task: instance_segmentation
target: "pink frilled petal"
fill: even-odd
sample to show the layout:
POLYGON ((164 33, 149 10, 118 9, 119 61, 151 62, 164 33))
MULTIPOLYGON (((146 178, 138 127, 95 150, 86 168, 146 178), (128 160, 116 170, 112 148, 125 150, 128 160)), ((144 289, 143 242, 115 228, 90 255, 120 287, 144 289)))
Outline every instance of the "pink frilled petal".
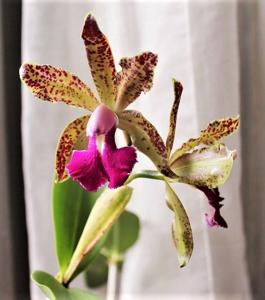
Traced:
POLYGON ((108 175, 109 179, 109 188, 116 188, 120 186, 125 182, 132 170, 134 166, 137 161, 136 156, 136 149, 133 147, 125 147, 117 149, 114 136, 116 128, 115 127, 106 135, 105 140, 105 144, 102 156, 103 165, 108 175))
POLYGON ((205 214, 207 223, 209 227, 219 226, 225 228, 229 227, 228 226, 226 222, 222 216, 221 215, 220 211, 223 205, 223 204, 219 203, 224 200, 224 198, 220 196, 220 192, 219 192, 218 188, 215 188, 211 189, 206 186, 195 186, 204 193, 208 199, 209 204, 211 208, 211 212, 205 214))
POLYGON ((66 168, 70 176, 76 181, 80 183, 82 187, 88 191, 95 191, 107 182, 108 178, 102 163, 101 156, 97 148, 96 141, 96 135, 95 135, 89 139, 88 150, 84 150, 80 151, 77 150, 73 152, 70 162, 67 164, 66 168))

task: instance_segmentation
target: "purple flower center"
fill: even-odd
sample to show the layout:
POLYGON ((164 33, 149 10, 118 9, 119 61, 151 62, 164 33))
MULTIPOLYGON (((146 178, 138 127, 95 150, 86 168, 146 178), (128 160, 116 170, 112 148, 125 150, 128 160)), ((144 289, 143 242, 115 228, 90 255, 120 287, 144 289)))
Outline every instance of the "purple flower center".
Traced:
POLYGON ((109 188, 116 188, 120 186, 125 182, 132 170, 136 161, 136 151, 134 147, 125 147, 118 149, 115 142, 115 134, 118 122, 117 115, 104 105, 99 105, 91 116, 87 125, 87 129, 88 145, 87 150, 77 150, 73 151, 72 156, 66 167, 69 174, 72 178, 80 183, 82 187, 88 191, 95 191, 107 182, 109 182, 109 188))

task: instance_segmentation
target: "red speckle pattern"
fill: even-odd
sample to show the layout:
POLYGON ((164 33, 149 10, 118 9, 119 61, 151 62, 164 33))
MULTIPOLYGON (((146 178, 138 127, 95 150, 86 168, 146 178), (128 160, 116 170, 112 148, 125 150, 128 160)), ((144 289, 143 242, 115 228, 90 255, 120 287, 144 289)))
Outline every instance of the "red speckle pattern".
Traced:
POLYGON ((169 158, 173 145, 175 136, 175 132, 177 116, 178 109, 182 93, 183 89, 182 84, 179 82, 174 80, 173 82, 174 88, 174 96, 175 96, 173 105, 171 110, 170 117, 170 125, 168 134, 166 142, 167 155, 169 158))
POLYGON ((103 33, 100 30, 95 19, 92 15, 88 15, 85 22, 82 34, 86 49, 88 61, 90 66, 92 76, 98 92, 102 102, 110 106, 110 107, 114 106, 117 91, 116 84, 116 73, 114 61, 110 47, 107 39, 103 33))
POLYGON ((56 165, 57 181, 59 182, 64 180, 68 178, 68 173, 64 170, 71 156, 73 150, 80 149, 86 149, 87 139, 83 139, 86 135, 85 132, 89 116, 85 116, 75 120, 68 125, 64 130, 59 140, 56 152, 56 165))
POLYGON ((26 86, 30 89, 34 96, 43 100, 54 102, 63 102, 67 104, 87 109, 92 111, 96 108, 98 104, 97 100, 89 88, 76 76, 62 69, 58 68, 49 65, 45 65, 23 64, 20 70, 21 79, 26 86))
POLYGON ((132 139, 133 143, 138 149, 149 157, 163 174, 170 176, 174 174, 167 165, 167 159, 166 148, 164 143, 161 137, 155 127, 146 119, 145 119, 141 113, 136 111, 131 110, 127 110, 119 114, 119 127, 122 129, 127 131, 132 139))
POLYGON ((187 152, 191 150, 201 144, 208 145, 214 144, 214 143, 222 138, 231 134, 237 130, 239 126, 239 117, 232 118, 230 117, 231 118, 219 119, 221 120, 216 120, 210 123, 209 124, 206 129, 202 130, 201 133, 200 137, 196 138, 192 138, 190 139, 186 142, 178 149, 174 152, 172 156, 171 155, 170 164, 172 165, 176 159, 177 159, 187 152))
POLYGON ((154 69, 157 64, 157 56, 151 52, 145 52, 141 54, 131 58, 125 58, 121 59, 120 64, 123 70, 117 74, 118 90, 116 105, 118 111, 122 111, 131 103, 137 98, 139 97, 142 92, 146 92, 150 90, 153 84, 154 69))
POLYGON ((201 131, 201 135, 203 140, 203 143, 207 145, 211 144, 215 141, 220 139, 233 133, 238 128, 239 124, 239 117, 235 117, 237 118, 229 118, 218 120, 216 120, 210 123, 207 128, 201 131))

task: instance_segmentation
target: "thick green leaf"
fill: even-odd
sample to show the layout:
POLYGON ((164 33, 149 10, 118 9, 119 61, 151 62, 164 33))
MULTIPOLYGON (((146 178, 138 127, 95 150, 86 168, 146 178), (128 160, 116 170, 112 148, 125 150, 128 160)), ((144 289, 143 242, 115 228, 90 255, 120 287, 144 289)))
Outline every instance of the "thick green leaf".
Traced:
POLYGON ((101 249, 105 242, 107 235, 106 233, 96 244, 94 248, 84 257, 74 273, 71 278, 71 281, 81 273, 86 270, 89 265, 96 259, 99 254, 101 249))
POLYGON ((135 214, 128 211, 124 211, 112 228, 109 233, 102 249, 101 252, 104 255, 111 261, 117 262, 122 261, 124 252, 134 245, 137 240, 139 236, 140 226, 139 218, 135 214))
POLYGON ((97 243, 112 226, 117 219, 123 211, 129 200, 132 194, 132 189, 128 186, 123 186, 117 189, 109 190, 109 189, 104 191, 97 200, 90 214, 76 248, 72 257, 69 265, 64 275, 63 280, 66 284, 70 281, 79 264, 83 260, 84 256, 91 252, 97 243))
POLYGON ((55 235, 56 249, 61 275, 63 275, 69 263, 87 220, 91 210, 97 198, 101 194, 102 189, 95 193, 89 193, 80 187, 81 186, 71 179, 69 179, 62 183, 54 183, 53 192, 53 215, 55 235))
POLYGON ((99 254, 87 268, 85 272, 84 273, 86 285, 92 288, 100 286, 106 283, 108 278, 108 262, 106 257, 101 254, 99 254))
POLYGON ((36 283, 46 296, 51 300, 97 300, 101 299, 92 294, 89 294, 81 290, 77 289, 70 289, 66 288, 57 281, 54 277, 49 274, 45 272, 39 271, 34 271, 31 276, 32 280, 36 283))
POLYGON ((175 245, 177 252, 180 267, 184 267, 188 262, 191 256, 193 249, 193 242, 192 231, 188 216, 180 200, 174 191, 169 184, 165 180, 166 188, 166 197, 167 203, 169 207, 174 213, 174 218, 172 226, 172 233, 173 241, 175 245))
POLYGON ((104 245, 101 250, 101 254, 96 257, 93 261, 87 268, 85 272, 85 281, 89 287, 95 287, 100 286, 106 283, 108 276, 108 260, 117 263, 122 263, 123 257, 124 252, 134 245, 137 240, 139 236, 140 226, 139 218, 134 214, 128 211, 124 211, 119 218, 107 235, 105 240, 104 245))

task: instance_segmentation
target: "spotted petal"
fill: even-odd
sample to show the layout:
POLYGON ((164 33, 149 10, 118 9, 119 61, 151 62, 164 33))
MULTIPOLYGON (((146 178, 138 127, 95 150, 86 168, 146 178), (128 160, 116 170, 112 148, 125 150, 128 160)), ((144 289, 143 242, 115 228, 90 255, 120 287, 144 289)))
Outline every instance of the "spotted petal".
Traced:
POLYGON ((174 102, 171 110, 170 117, 170 125, 168 134, 166 142, 167 155, 169 159, 169 157, 173 146, 175 136, 175 132, 177 116, 180 100, 182 93, 183 89, 182 84, 174 79, 173 78, 174 96, 174 102))
POLYGON ((73 149, 86 149, 87 144, 87 140, 85 131, 89 116, 82 116, 84 117, 78 118, 69 124, 67 126, 63 131, 60 138, 57 146, 56 155, 56 181, 60 182, 68 178, 68 174, 65 169, 66 165, 70 159, 73 149))
POLYGON ((90 67, 93 79, 100 97, 101 101, 107 105, 113 109, 115 101, 117 92, 116 83, 116 73, 114 61, 110 47, 107 39, 103 33, 101 32, 95 19, 90 13, 86 18, 82 34, 82 37, 84 41, 88 60, 90 67))
POLYGON ((174 220, 172 226, 172 235, 173 239, 177 252, 180 267, 185 266, 188 262, 191 256, 193 249, 193 239, 191 226, 186 212, 180 200, 174 191, 169 184, 165 181, 166 187, 166 197, 167 203, 169 207, 174 213, 174 220))
POLYGON ((170 159, 170 165, 172 165, 176 159, 180 157, 185 153, 193 149, 198 146, 203 144, 205 145, 209 145, 214 144, 224 137, 229 135, 236 131, 238 129, 239 125, 239 116, 238 116, 234 118, 227 118, 214 121, 209 124, 207 128, 201 131, 201 135, 197 138, 193 138, 184 143, 182 146, 173 153, 170 159))
POLYGON ((20 69, 20 77, 24 84, 28 87, 32 94, 38 98, 46 101, 55 102, 63 102, 67 104, 87 109, 92 112, 96 108, 98 104, 97 100, 89 88, 76 76, 65 70, 48 65, 23 64, 20 69))
POLYGON ((157 63, 157 56, 151 52, 145 52, 141 54, 131 58, 125 58, 121 59, 120 64, 123 70, 117 74, 118 82, 118 92, 117 97, 116 108, 119 112, 123 110, 131 103, 137 98, 139 97, 142 92, 146 92, 150 90, 153 84, 154 69, 157 63))
POLYGON ((210 188, 215 188, 221 186, 225 183, 229 176, 233 165, 233 161, 236 156, 236 151, 230 151, 225 145, 221 144, 211 146, 196 150, 191 153, 186 153, 176 160, 174 162, 170 167, 178 176, 178 181, 193 185, 200 186, 206 186, 210 188))
POLYGON ((161 137, 154 126, 146 119, 144 117, 140 112, 132 110, 127 110, 118 114, 119 118, 119 123, 118 127, 128 132, 132 140, 134 146, 138 148, 142 152, 150 158, 157 167, 164 175, 169 176, 174 176, 174 173, 170 169, 167 164, 167 159, 166 148, 164 143, 161 137))

